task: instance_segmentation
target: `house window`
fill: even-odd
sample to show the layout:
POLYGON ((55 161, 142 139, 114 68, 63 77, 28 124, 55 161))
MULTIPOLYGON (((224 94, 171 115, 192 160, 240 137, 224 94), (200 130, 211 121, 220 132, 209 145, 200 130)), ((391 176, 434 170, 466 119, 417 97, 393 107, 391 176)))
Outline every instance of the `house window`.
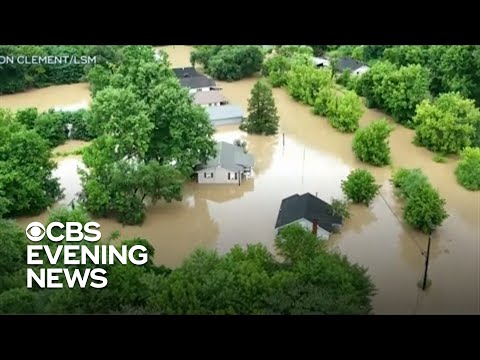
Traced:
POLYGON ((229 172, 228 175, 228 180, 237 180, 238 178, 238 173, 229 172))
POLYGON ((213 178, 214 173, 208 173, 204 172, 204 178, 213 178))

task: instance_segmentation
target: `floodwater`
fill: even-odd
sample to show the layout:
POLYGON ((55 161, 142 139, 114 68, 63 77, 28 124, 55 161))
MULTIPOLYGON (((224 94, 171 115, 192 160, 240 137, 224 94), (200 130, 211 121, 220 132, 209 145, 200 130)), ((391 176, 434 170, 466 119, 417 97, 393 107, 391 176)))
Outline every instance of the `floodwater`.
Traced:
POLYGON ((21 93, 4 95, 0 96, 0 108, 8 108, 12 110, 16 110, 27 107, 35 107, 41 111, 45 111, 51 109, 69 111, 85 108, 90 104, 91 98, 89 88, 87 83, 81 83, 77 84, 73 84, 53 86, 45 88, 29 90, 21 93))
MULTIPOLYGON (((273 89, 280 118, 280 133, 276 136, 267 137, 244 134, 235 126, 220 127, 215 135, 218 140, 232 141, 239 137, 247 141, 249 152, 256 156, 255 177, 240 185, 201 185, 190 183, 185 185, 183 201, 169 204, 160 203, 149 209, 145 223, 141 226, 122 226, 110 219, 99 219, 105 237, 118 228, 123 238, 142 236, 150 240, 156 250, 155 261, 168 266, 177 266, 197 247, 217 248, 223 253, 235 244, 262 243, 273 250, 274 226, 281 199, 296 193, 312 192, 327 201, 334 197, 341 197, 340 183, 353 168, 362 167, 370 169, 382 186, 381 193, 369 207, 355 205, 351 207, 352 217, 347 220, 341 232, 332 236, 329 243, 352 260, 366 267, 378 290, 373 302, 375 313, 406 314, 439 313, 480 313, 480 192, 469 192, 457 184, 454 175, 456 159, 440 165, 432 160, 434 154, 412 144, 413 132, 397 125, 390 138, 394 167, 421 167, 446 200, 450 216, 433 236, 429 272, 432 285, 425 293, 418 289, 417 282, 423 277, 424 259, 422 252, 427 248, 427 237, 403 225, 401 219, 402 205, 394 197, 390 183, 391 167, 375 168, 359 163, 351 151, 352 135, 337 132, 323 118, 313 115, 309 108, 293 101, 283 89, 273 89)), ((75 170, 81 163, 78 157, 58 159, 59 169, 55 172, 68 192, 62 202, 67 203, 81 189, 75 170)), ((250 91, 256 79, 247 79, 231 83, 219 82, 225 95, 232 103, 241 105, 246 111, 250 91)), ((84 93, 77 88, 70 94, 54 87, 37 91, 54 92, 58 98, 44 107, 84 101, 84 93)), ((189 46, 166 47, 173 66, 189 66, 189 46)), ((0 105, 12 107, 38 105, 40 100, 25 98, 23 94, 0 97, 0 105)), ((386 115, 374 110, 366 110, 361 122, 361 126, 386 115)), ((18 219, 22 225, 28 224, 33 218, 18 219)), ((34 219, 43 220, 48 216, 44 214, 34 219)))

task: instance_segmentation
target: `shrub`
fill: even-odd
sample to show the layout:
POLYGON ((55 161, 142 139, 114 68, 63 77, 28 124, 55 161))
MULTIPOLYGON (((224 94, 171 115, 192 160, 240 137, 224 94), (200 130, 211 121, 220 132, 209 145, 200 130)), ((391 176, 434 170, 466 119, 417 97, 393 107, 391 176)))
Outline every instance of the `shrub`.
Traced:
POLYGON ((458 183, 464 187, 469 190, 480 190, 480 148, 472 148, 468 147, 462 151, 460 160, 455 171, 458 183))
POLYGON ((360 161, 377 166, 383 166, 390 163, 390 149, 388 141, 388 137, 393 129, 384 119, 374 121, 364 128, 358 129, 355 134, 352 145, 353 152, 360 161))
POLYGON ((355 169, 348 175, 347 179, 342 181, 341 186, 343 191, 347 198, 355 203, 361 203, 369 205, 378 193, 380 188, 379 184, 376 184, 374 176, 367 170, 363 169, 355 169))

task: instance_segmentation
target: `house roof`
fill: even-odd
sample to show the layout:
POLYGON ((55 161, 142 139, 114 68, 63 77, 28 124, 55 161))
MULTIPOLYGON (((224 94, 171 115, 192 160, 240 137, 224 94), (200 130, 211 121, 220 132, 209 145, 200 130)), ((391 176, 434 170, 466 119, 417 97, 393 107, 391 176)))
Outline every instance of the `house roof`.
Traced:
POLYGON ((179 68, 173 68, 172 70, 178 78, 191 77, 202 76, 202 74, 198 73, 196 69, 193 67, 183 67, 179 68))
POLYGON ((203 75, 198 75, 200 76, 190 77, 185 77, 179 78, 180 84, 184 87, 190 88, 193 89, 209 87, 215 87, 216 85, 215 81, 203 75))
POLYGON ((334 225, 338 225, 342 224, 342 216, 335 216, 330 214, 331 205, 316 197, 309 193, 306 193, 302 195, 296 194, 282 200, 280 210, 277 219, 275 227, 276 228, 289 224, 297 220, 304 218, 311 222, 316 218, 318 222, 318 226, 329 232, 332 232, 334 225))
POLYGON ((197 167, 197 171, 208 168, 221 167, 231 171, 242 171, 246 168, 250 168, 254 166, 254 157, 250 154, 246 154, 242 148, 238 146, 225 142, 217 142, 216 147, 217 153, 215 158, 210 159, 206 164, 202 164, 197 167))
POLYGON ((325 66, 330 66, 330 62, 327 58, 321 57, 313 57, 312 59, 315 66, 317 66, 323 64, 325 66))
POLYGON ((349 57, 341 57, 337 62, 335 68, 340 71, 349 70, 354 71, 363 66, 367 66, 365 64, 359 61, 349 57))
POLYGON ((211 122, 240 117, 245 116, 241 107, 236 105, 225 105, 221 106, 208 107, 206 110, 211 122))
POLYGON ((202 91, 198 92, 194 92, 194 102, 199 105, 216 103, 223 102, 228 102, 227 98, 219 91, 202 91))

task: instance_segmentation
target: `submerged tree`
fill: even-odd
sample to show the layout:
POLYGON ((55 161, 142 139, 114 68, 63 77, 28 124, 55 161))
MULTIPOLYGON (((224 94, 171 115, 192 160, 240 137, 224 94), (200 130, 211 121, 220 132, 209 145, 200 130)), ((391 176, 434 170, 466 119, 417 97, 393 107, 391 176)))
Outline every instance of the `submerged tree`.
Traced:
POLYGON ((416 126, 415 143, 419 145, 424 146, 433 151, 440 152, 446 154, 457 154, 467 147, 475 144, 477 137, 477 132, 480 127, 480 110, 476 108, 473 100, 463 98, 459 93, 447 93, 441 95, 433 101, 429 101, 425 100, 417 106, 414 122, 416 126))
POLYGON ((356 131, 352 146, 353 151, 358 159, 363 162, 376 166, 383 166, 390 163, 390 150, 388 138, 393 129, 385 119, 383 119, 374 121, 367 126, 356 131))
POLYGON ((379 193, 380 185, 376 184, 375 178, 368 170, 362 169, 355 169, 348 175, 347 179, 342 181, 341 186, 344 193, 347 198, 355 203, 361 203, 369 205, 378 193, 379 193))
POLYGON ((330 124, 335 128, 342 132, 352 133, 358 129, 360 119, 363 113, 363 106, 360 98, 352 91, 348 91, 343 95, 339 96, 333 101, 328 102, 327 109, 327 114, 330 124))
POLYGON ((462 151, 460 160, 455 171, 458 183, 467 189, 473 191, 480 190, 480 148, 472 148, 468 147, 462 151))
POLYGON ((259 80, 254 86, 251 92, 251 97, 249 100, 248 110, 249 114, 247 118, 243 120, 240 129, 250 133, 258 134, 273 135, 278 132, 278 126, 279 118, 276 107, 271 88, 265 80, 259 80))

